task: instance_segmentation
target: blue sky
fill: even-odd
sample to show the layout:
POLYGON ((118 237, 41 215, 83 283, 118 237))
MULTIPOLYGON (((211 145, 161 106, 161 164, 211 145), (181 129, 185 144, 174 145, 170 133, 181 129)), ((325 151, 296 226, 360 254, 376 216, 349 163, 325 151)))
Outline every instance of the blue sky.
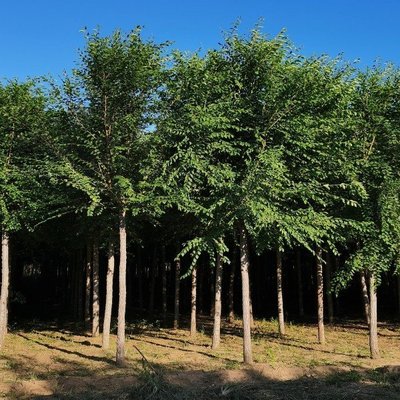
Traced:
POLYGON ((138 25, 144 25, 144 34, 158 41, 172 40, 175 47, 185 50, 205 49, 217 46, 222 38, 222 32, 229 29, 237 19, 241 20, 241 31, 248 31, 262 18, 264 32, 273 37, 284 27, 293 42, 302 49, 303 54, 309 55, 322 53, 334 56, 341 52, 350 61, 360 58, 360 66, 364 67, 379 59, 383 62, 391 61, 400 66, 399 44, 400 40, 400 0, 297 0, 280 1, 270 0, 198 0, 194 1, 160 0, 134 1, 122 0, 103 1, 81 0, 19 0, 11 1, 3 0, 0 4, 0 78, 20 78, 50 74, 56 77, 73 67, 78 51, 84 44, 81 28, 86 27, 90 30, 99 26, 102 33, 107 34, 118 28, 127 31, 138 25))

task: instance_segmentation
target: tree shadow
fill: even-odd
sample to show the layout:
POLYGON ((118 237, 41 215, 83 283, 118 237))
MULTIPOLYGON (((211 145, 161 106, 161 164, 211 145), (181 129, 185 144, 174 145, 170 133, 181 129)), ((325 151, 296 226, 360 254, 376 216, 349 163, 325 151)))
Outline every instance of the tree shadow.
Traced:
POLYGON ((19 336, 30 342, 33 342, 39 345, 49 349, 51 350, 55 350, 63 353, 71 355, 75 355, 84 359, 90 360, 91 361, 95 361, 107 363, 111 365, 115 365, 114 361, 111 360, 105 357, 101 357, 89 355, 76 351, 69 350, 54 346, 47 343, 44 343, 24 335, 25 334, 18 333, 17 336, 19 336))
POLYGON ((94 344, 86 340, 82 341, 75 340, 70 338, 66 338, 63 336, 58 335, 56 336, 50 335, 50 334, 35 330, 30 331, 38 335, 44 336, 49 338, 72 343, 86 346, 91 347, 100 348, 103 346, 96 344, 94 344))
POLYGON ((133 340, 146 343, 160 347, 176 350, 184 352, 196 354, 200 354, 210 358, 221 360, 228 362, 237 362, 237 360, 222 357, 202 351, 195 350, 183 348, 175 346, 159 343, 147 339, 139 338, 130 338, 130 340, 133 340))

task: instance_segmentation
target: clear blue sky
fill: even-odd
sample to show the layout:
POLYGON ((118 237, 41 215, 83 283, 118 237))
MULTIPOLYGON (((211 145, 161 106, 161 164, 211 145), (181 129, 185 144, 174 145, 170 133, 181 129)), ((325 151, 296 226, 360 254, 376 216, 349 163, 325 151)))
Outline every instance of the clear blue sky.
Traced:
POLYGON ((77 50, 83 46, 83 37, 79 30, 85 26, 92 30, 99 25, 102 33, 107 34, 117 28, 127 31, 138 25, 143 25, 145 34, 159 41, 171 40, 175 42, 174 46, 184 50, 205 49, 216 46, 222 37, 221 32, 230 28, 233 22, 240 18, 242 31, 248 31, 263 17, 263 31, 272 36, 284 28, 293 42, 307 55, 325 53, 333 56, 343 52, 347 60, 361 59, 360 66, 371 65, 376 58, 400 65, 400 0, 394 0, 235 0, 168 0, 149 0, 145 1, 127 0, 96 1, 90 0, 3 0, 1 4, 0 43, 0 78, 24 77, 51 74, 58 77, 64 70, 69 70, 77 58, 77 50))

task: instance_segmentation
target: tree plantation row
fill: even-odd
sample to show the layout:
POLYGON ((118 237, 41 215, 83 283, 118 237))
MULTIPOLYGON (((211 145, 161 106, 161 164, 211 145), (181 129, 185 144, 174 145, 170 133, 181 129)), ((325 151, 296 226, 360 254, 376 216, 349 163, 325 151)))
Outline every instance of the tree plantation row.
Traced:
MULTIPOLYGON (((396 304, 400 233, 400 72, 392 66, 374 66, 363 72, 339 59, 302 56, 283 33, 270 40, 257 29, 244 36, 233 29, 218 48, 202 53, 186 54, 144 38, 139 28, 127 34, 118 31, 107 37, 89 32, 75 68, 58 80, 33 79, 25 82, 7 81, 0 85, 0 219, 2 238, 2 268, 0 310, 0 349, 6 338, 9 308, 29 317, 29 302, 41 308, 39 299, 50 298, 61 316, 69 312, 97 337, 102 329, 104 349, 108 348, 112 317, 117 319, 117 365, 125 365, 126 316, 160 315, 166 325, 171 314, 173 327, 178 328, 180 308, 191 312, 191 335, 196 334, 196 316, 199 310, 213 314, 212 349, 219 347, 222 311, 232 320, 236 312, 243 320, 243 362, 252 363, 251 331, 254 305, 257 316, 269 316, 273 289, 273 314, 278 316, 279 335, 285 335, 285 314, 303 318, 305 308, 317 316, 319 343, 324 344, 324 298, 331 323, 337 294, 352 285, 363 305, 368 326, 371 357, 379 357, 377 322, 377 288, 382 285, 387 304, 396 304)), ((342 310, 353 306, 354 295, 340 298, 342 310)), ((53 309, 45 308, 48 317, 53 309)))

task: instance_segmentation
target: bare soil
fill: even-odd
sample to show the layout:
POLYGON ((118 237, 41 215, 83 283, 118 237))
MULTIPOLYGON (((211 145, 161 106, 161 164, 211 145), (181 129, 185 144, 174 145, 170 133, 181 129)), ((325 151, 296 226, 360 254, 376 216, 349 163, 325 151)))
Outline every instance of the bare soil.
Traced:
POLYGON ((347 321, 326 327, 327 344, 323 347, 317 343, 317 330, 315 325, 287 324, 287 336, 279 338, 276 321, 256 321, 252 334, 255 364, 250 367, 242 364, 242 344, 240 322, 223 325, 220 349, 211 351, 211 321, 207 318, 200 318, 198 324, 200 331, 193 339, 186 329, 175 330, 160 328, 158 322, 151 324, 145 321, 129 325, 128 330, 127 353, 128 367, 119 369, 114 362, 115 336, 112 336, 110 351, 101 350, 101 337, 91 338, 70 327, 62 329, 58 326, 38 325, 13 330, 7 337, 6 344, 0 355, 0 398, 13 399, 240 399, 333 399, 400 399, 400 327, 394 324, 379 324, 379 341, 382 357, 378 360, 369 359, 367 326, 357 321, 347 321))

